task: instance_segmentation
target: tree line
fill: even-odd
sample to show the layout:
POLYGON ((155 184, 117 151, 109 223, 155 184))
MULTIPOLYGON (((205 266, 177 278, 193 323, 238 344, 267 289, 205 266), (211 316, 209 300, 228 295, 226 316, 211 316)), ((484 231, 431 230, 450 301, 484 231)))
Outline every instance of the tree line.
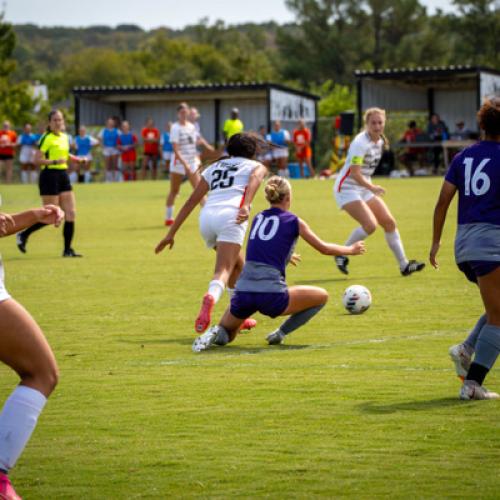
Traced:
POLYGON ((48 85, 52 103, 69 102, 72 87, 82 85, 120 85, 209 82, 272 81, 318 93, 325 98, 320 106, 320 113, 329 116, 354 106, 353 69, 469 64, 500 68, 500 2, 496 0, 453 0, 454 12, 437 11, 432 14, 417 0, 286 0, 286 4, 295 16, 295 22, 286 24, 275 23, 227 25, 222 21, 210 23, 206 18, 181 30, 162 28, 146 31, 135 25, 95 26, 84 28, 41 27, 34 25, 12 25, 0 19, 0 114, 14 121, 30 111, 26 82, 37 80, 48 85))

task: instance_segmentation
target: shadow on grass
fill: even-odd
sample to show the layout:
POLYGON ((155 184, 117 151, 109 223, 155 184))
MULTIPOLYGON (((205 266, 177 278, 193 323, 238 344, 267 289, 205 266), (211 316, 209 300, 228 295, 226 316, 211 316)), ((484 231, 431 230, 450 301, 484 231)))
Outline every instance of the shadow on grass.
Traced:
POLYGON ((214 348, 202 353, 202 355, 213 355, 217 354, 228 355, 232 355, 257 354, 259 353, 270 352, 289 351, 307 349, 311 346, 307 345, 284 345, 270 346, 252 347, 248 347, 236 345, 229 345, 229 346, 214 348))
POLYGON ((145 339, 137 340, 123 339, 125 338, 118 339, 118 342, 129 344, 133 344, 138 345, 142 347, 152 345, 170 344, 191 345, 196 337, 194 335, 193 338, 188 337, 178 338, 165 338, 145 339))
MULTIPOLYGON (((300 280, 293 283, 295 285, 306 285, 326 283, 343 282, 347 284, 352 282, 353 278, 342 276, 336 278, 322 279, 300 280)), ((373 276, 365 277, 361 276, 363 277, 356 278, 356 282, 375 281, 393 281, 395 277, 389 276, 373 276)))
POLYGON ((464 402, 455 397, 448 397, 446 398, 441 398, 422 401, 409 401, 390 404, 386 405, 382 405, 371 402, 365 403, 358 405, 359 410, 364 413, 377 414, 387 414, 402 411, 425 411, 433 409, 448 408, 464 404, 464 402))

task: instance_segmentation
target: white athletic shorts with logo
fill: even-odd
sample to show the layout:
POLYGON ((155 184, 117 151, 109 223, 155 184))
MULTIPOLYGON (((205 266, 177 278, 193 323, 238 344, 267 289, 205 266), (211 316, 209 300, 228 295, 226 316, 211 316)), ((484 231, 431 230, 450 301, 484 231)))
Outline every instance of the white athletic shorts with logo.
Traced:
POLYGON ((163 150, 162 155, 163 160, 168 161, 170 161, 172 157, 173 153, 170 151, 164 151, 163 150))
POLYGON ((11 298, 11 297, 7 291, 4 284, 4 275, 3 266, 1 260, 0 261, 0 302, 4 301, 11 298))
POLYGON ((234 243, 242 246, 244 241, 246 232, 248 225, 248 221, 241 224, 237 224, 236 219, 239 210, 234 207, 225 207, 223 208, 215 206, 202 209, 199 220, 199 225, 201 234, 208 248, 214 248, 218 242, 223 242, 234 243))
MULTIPOLYGON (((170 169, 170 173, 176 173, 182 175, 186 175, 186 170, 184 166, 181 162, 176 159, 175 159, 173 163, 171 164, 170 169)), ((193 161, 189 162, 187 162, 191 173, 193 173, 197 171, 200 165, 200 161, 198 156, 193 161)))
POLYGON ((102 152, 105 157, 113 156, 121 154, 120 153, 120 152, 117 148, 113 147, 103 147, 102 152))
POLYGON ((334 195, 337 205, 341 210, 345 205, 354 201, 362 201, 367 202, 375 196, 371 191, 363 187, 359 186, 342 186, 340 193, 336 184, 334 187, 334 195))
POLYGON ((272 153, 274 159, 288 158, 289 156, 289 152, 288 148, 286 148, 282 147, 284 148, 279 148, 273 149, 272 153))

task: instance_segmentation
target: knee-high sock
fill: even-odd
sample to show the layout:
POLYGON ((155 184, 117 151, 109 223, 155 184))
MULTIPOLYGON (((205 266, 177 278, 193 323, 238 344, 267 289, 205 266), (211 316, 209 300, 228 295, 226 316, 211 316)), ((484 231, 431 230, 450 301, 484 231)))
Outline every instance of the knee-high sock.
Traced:
POLYGON ((41 223, 39 222, 27 228, 21 232, 23 238, 27 240, 30 235, 34 232, 43 228, 47 226, 47 224, 41 223))
POLYGON ((18 386, 12 393, 5 403, 2 411, 0 415, 0 468, 8 472, 15 464, 25 447, 36 425, 38 418, 46 403, 46 399, 44 395, 37 390, 24 386, 18 386))
POLYGON ((279 328, 286 336, 305 324, 321 310, 325 306, 323 305, 312 307, 292 315, 286 320, 283 323, 279 328))
POLYGON ((486 323, 486 314, 483 314, 479 319, 474 327, 471 331, 466 339, 463 343, 465 347, 469 349, 471 353, 475 350, 476 344, 481 330, 486 323))
POLYGON ((229 334, 225 328, 219 324, 218 328, 218 332, 216 338, 214 342, 216 345, 223 346, 229 343, 230 339, 229 334))
POLYGON ((74 233, 74 227, 75 223, 72 221, 66 221, 64 224, 63 232, 64 240, 64 250, 67 251, 71 249, 71 245, 74 233))
POLYGON ((385 232, 385 238, 388 245, 395 257, 399 264, 401 271, 408 265, 408 260, 406 257, 402 241, 400 237, 399 231, 397 229, 392 232, 385 232))
POLYGON ((167 206, 166 211, 166 219, 168 220, 173 219, 174 211, 174 207, 173 205, 171 206, 167 206))
POLYGON ((212 280, 209 284, 208 293, 214 297, 216 303, 219 301, 224 291, 225 285, 221 280, 212 280))
POLYGON ((36 184, 38 179, 38 171, 34 170, 30 172, 30 182, 34 184, 36 184))
POLYGON ((360 225, 359 227, 355 228, 352 232, 345 244, 347 246, 349 246, 359 241, 366 239, 369 235, 360 225))
POLYGON ((21 170, 21 181, 23 184, 27 184, 29 181, 29 172, 24 170, 21 170))
POLYGON ((492 368, 500 352, 500 327, 488 324, 485 324, 481 330, 476 343, 476 347, 474 363, 476 363, 490 369, 492 368))

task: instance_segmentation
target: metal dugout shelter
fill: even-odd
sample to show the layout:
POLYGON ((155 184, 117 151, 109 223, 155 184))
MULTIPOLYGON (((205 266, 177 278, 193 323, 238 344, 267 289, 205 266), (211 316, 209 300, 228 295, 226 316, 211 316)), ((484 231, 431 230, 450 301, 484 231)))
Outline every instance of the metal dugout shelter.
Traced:
POLYGON ((246 130, 257 131, 259 126, 264 125, 270 130, 272 122, 278 119, 282 121, 282 126, 289 131, 295 128, 297 120, 304 118, 312 128, 313 137, 316 137, 317 112, 318 96, 273 83, 224 83, 184 85, 110 86, 75 87, 73 91, 75 110, 75 127, 77 131, 81 123, 90 126, 103 126, 106 119, 110 116, 118 116, 129 121, 135 131, 140 131, 148 117, 152 118, 159 129, 163 129, 168 121, 176 121, 177 115, 176 109, 179 103, 185 101, 199 109, 201 115, 200 124, 203 135, 209 142, 218 143, 222 140, 222 128, 232 108, 237 107, 246 130))
POLYGON ((429 67, 384 69, 373 71, 358 70, 354 73, 357 83, 357 107, 358 123, 361 124, 363 112, 370 107, 380 107, 389 111, 424 111, 429 115, 436 113, 452 128, 457 121, 463 120, 469 130, 477 131, 476 114, 484 97, 494 95, 500 95, 500 70, 476 66, 450 66, 448 67, 429 67))

